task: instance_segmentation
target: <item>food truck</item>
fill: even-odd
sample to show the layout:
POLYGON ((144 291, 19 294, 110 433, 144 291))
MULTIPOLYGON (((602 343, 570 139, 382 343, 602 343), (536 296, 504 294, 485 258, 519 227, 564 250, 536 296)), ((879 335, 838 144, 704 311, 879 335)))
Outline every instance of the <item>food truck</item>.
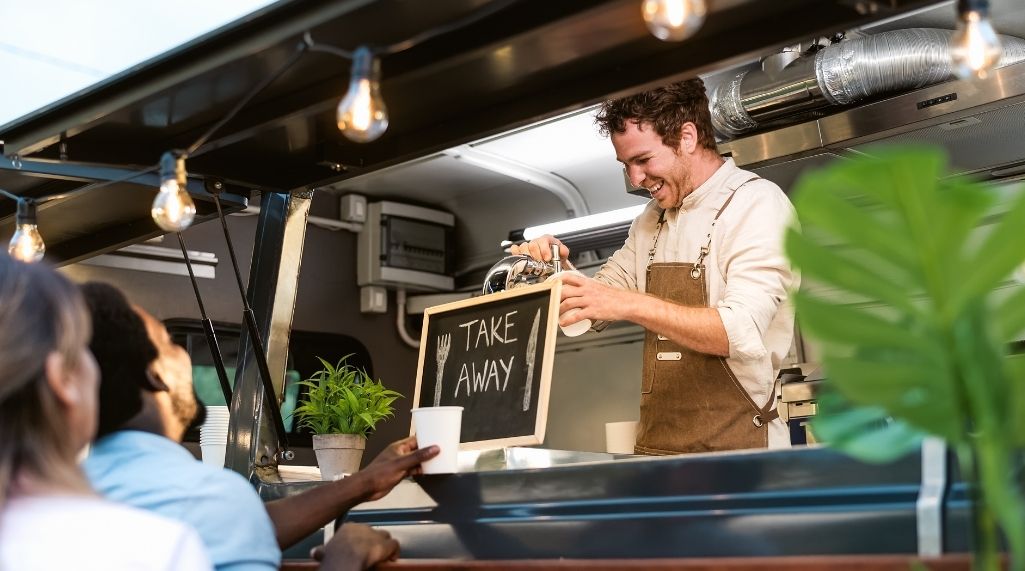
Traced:
MULTIPOLYGON (((1 127, 0 189, 35 201, 47 259, 76 281, 109 281, 163 321, 193 357, 197 388, 206 403, 231 407, 225 466, 245 475, 268 501, 318 484, 282 478, 283 466, 315 464, 308 434, 289 415, 305 396, 298 381, 346 355, 406 398, 369 439, 364 461, 410 431, 410 412, 422 382, 432 382, 444 359, 427 350, 425 320, 436 307, 474 299, 511 244, 537 226, 644 205, 649 195, 626 181, 610 144, 595 133, 594 106, 603 100, 693 76, 703 77, 712 103, 720 153, 788 191, 803 171, 867 153, 879 142, 924 142, 945 148, 955 171, 1000 184, 1019 180, 1025 170, 1021 104, 1025 98, 1025 15, 1009 2, 994 2, 1005 58, 985 79, 956 79, 944 65, 957 12, 953 3, 928 0, 709 0, 702 27, 682 42, 661 41, 648 32, 637 0, 506 1, 502 0, 295 0, 278 2, 1 127), (335 112, 356 72, 352 60, 364 62, 387 109, 387 130, 369 142, 353 142, 340 131, 335 112), (164 154, 184 156, 195 219, 179 240, 150 217, 164 154), (230 400, 224 400, 193 284, 197 287, 232 381, 230 400)), ((793 375, 777 402, 787 412, 794 448, 650 458, 606 450, 606 424, 637 420, 643 329, 621 322, 598 334, 541 336, 551 349, 535 365, 549 374, 536 444, 466 448, 457 474, 428 475, 404 482, 389 497, 356 508, 348 519, 385 528, 402 543, 403 558, 447 560, 593 559, 610 560, 836 555, 937 554, 968 551, 968 497, 942 444, 932 443, 889 466, 866 465, 814 443, 805 426, 815 412, 815 385, 825 381, 799 331, 784 366, 793 375)), ((576 268, 591 275, 625 239, 630 218, 554 233, 570 247, 576 268)), ((16 202, 0 200, 0 239, 12 235, 17 221, 16 202)))

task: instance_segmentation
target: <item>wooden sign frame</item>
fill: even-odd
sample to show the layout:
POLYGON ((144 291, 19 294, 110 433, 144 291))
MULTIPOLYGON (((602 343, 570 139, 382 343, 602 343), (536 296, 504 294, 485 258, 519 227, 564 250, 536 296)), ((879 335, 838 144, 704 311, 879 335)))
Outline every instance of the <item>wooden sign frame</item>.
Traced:
MULTIPOLYGON (((496 305, 524 296, 548 291, 547 319, 541 322, 540 330, 544 333, 542 350, 540 354, 540 363, 535 363, 535 369, 540 369, 540 380, 533 433, 485 440, 460 442, 460 450, 481 450, 523 445, 538 445, 543 443, 546 429, 551 384, 559 317, 559 305, 561 298, 561 280, 551 280, 546 282, 427 308, 424 314, 413 403, 413 407, 419 407, 426 361, 430 348, 436 346, 429 343, 432 332, 431 323, 451 313, 479 306, 496 305)), ((415 433, 411 419, 410 434, 415 433)), ((464 408, 464 423, 467 416, 464 408)))

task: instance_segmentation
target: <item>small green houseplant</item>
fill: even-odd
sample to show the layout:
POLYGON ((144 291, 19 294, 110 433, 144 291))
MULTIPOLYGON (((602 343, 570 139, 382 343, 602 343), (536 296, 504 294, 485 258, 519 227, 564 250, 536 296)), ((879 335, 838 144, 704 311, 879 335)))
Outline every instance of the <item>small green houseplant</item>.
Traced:
POLYGON ((323 480, 334 480, 342 474, 355 472, 359 467, 368 434, 374 430, 379 422, 394 415, 393 402, 403 396, 397 392, 385 388, 380 380, 375 380, 362 369, 347 362, 351 355, 346 355, 335 366, 318 356, 324 368, 300 383, 308 389, 306 400, 294 410, 300 426, 310 429, 313 434, 313 444, 323 480))
POLYGON ((819 342, 826 373, 837 394, 821 401, 815 432, 834 446, 863 459, 882 462, 909 452, 925 432, 943 438, 956 453, 962 473, 973 490, 974 566, 979 571, 998 570, 998 530, 1002 530, 1011 554, 1011 569, 1025 571, 1025 501, 1014 463, 1025 443, 1025 359, 1009 355, 1009 346, 1025 329, 1025 287, 1007 287, 1010 274, 1025 261, 1025 192, 1020 188, 1002 188, 949 176, 941 152, 922 148, 882 148, 867 156, 837 163, 803 177, 793 192, 801 226, 787 232, 787 254, 804 277, 804 290, 794 295, 802 332, 819 342))

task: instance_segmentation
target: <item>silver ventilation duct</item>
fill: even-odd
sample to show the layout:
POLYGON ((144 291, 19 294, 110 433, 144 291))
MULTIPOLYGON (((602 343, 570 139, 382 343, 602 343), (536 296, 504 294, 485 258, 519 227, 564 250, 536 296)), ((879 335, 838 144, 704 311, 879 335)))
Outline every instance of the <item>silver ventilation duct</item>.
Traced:
MULTIPOLYGON (((833 105, 849 105, 877 95, 906 91, 953 79, 949 50, 952 30, 919 28, 892 31, 847 40, 825 47, 811 56, 802 56, 777 71, 770 68, 740 73, 717 86, 710 98, 712 121, 717 131, 730 137, 770 125, 782 118, 817 110, 833 105)), ((999 67, 1025 60, 1025 40, 1009 36, 1000 36, 1004 51, 999 67)))

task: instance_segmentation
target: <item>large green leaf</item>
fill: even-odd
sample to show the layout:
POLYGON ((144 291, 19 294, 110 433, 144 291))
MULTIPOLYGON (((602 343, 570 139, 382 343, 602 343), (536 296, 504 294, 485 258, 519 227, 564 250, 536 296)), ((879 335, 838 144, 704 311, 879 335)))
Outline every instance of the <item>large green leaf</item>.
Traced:
POLYGON ((961 426, 956 422, 964 417, 952 395, 952 386, 933 381, 948 375, 938 363, 909 359, 903 363, 892 359, 873 359, 864 355, 848 358, 826 355, 824 363, 830 379, 842 393, 855 403, 880 407, 890 414, 901 418, 921 429, 955 441, 961 438, 961 426))
POLYGON ((802 330, 813 333, 819 339, 861 347, 898 347, 928 355, 937 360, 941 358, 943 349, 932 339, 926 336, 910 334, 906 325, 889 321, 860 308, 827 303, 803 292, 794 293, 795 306, 801 322, 802 330))
POLYGON ((906 289, 889 281, 886 277, 879 277, 876 270, 855 260, 841 257, 836 253, 804 238, 798 230, 791 228, 786 234, 786 245, 787 253, 793 263, 803 271, 805 275, 863 296, 880 300, 910 313, 916 311, 906 289))
POLYGON ((805 192, 799 194, 801 211, 803 215, 815 220, 816 226, 847 242, 863 240, 862 245, 885 261, 889 270, 902 274, 906 272, 914 274, 918 261, 916 253, 907 240, 895 240, 894 236, 904 232, 903 228, 855 205, 834 193, 826 192, 805 192))
POLYGON ((1009 387, 1007 403, 1009 417, 1011 421, 1010 427, 1012 442, 1019 447, 1025 447, 1025 355, 1015 355, 1006 362, 1009 379, 1009 387))
POLYGON ((1025 241, 1020 237, 1025 226, 1025 193, 1021 193, 1018 199, 1000 221, 970 259, 962 260, 965 269, 962 273, 962 279, 959 283, 954 309, 974 298, 989 292, 1001 281, 1009 275, 1025 258, 1025 241))
POLYGON ((1010 341, 1025 330, 1025 288, 1021 288, 1007 298, 1002 302, 998 304, 994 312, 994 317, 1000 341, 1010 341))
POLYGON ((941 190, 944 200, 934 201, 934 226, 944 231, 937 233, 937 244, 941 252, 948 252, 948 266, 951 271, 950 275, 955 276, 964 269, 960 265, 967 255, 970 259, 972 254, 965 251, 971 234, 977 229, 977 224, 992 207, 996 194, 965 179, 955 178, 942 181, 941 190))
POLYGON ((819 397, 819 412, 812 422, 812 431, 816 438, 827 442, 856 458, 867 462, 878 463, 890 462, 907 454, 919 446, 924 435, 901 421, 892 418, 880 407, 854 407, 837 393, 828 391, 819 397))
MULTIPOLYGON (((943 155, 929 149, 875 149, 878 156, 846 161, 804 177, 797 187, 795 201, 801 226, 786 233, 787 254, 808 280, 838 288, 840 295, 862 300, 885 311, 838 305, 807 291, 795 295, 797 312, 806 333, 824 343, 823 359, 832 382, 855 403, 873 406, 954 441, 963 440, 964 428, 973 412, 966 401, 965 379, 989 378, 987 387, 974 387, 974 394, 992 408, 995 392, 1007 384, 999 370, 999 352, 983 351, 993 336, 974 325, 975 342, 954 336, 955 324, 967 321, 977 325, 985 321, 986 304, 978 302, 1025 256, 1025 240, 1008 247, 1007 243, 1025 224, 1025 197, 1021 198, 981 245, 970 251, 965 244, 994 204, 993 193, 975 182, 945 178, 943 155), (973 357, 998 362, 997 368, 965 362, 973 357)), ((992 328, 1004 335, 1025 328, 1025 309, 1021 309, 1025 293, 1002 305, 992 328)))
POLYGON ((979 301, 969 307, 975 311, 967 312, 954 323, 953 331, 955 352, 959 362, 965 365, 960 372, 963 379, 963 399, 973 418, 973 431, 987 430, 998 433, 1005 433, 1011 420, 1007 417, 1006 399, 1009 395, 1009 384, 1006 375, 1003 346, 995 340, 984 312, 978 307, 983 302, 979 301))

